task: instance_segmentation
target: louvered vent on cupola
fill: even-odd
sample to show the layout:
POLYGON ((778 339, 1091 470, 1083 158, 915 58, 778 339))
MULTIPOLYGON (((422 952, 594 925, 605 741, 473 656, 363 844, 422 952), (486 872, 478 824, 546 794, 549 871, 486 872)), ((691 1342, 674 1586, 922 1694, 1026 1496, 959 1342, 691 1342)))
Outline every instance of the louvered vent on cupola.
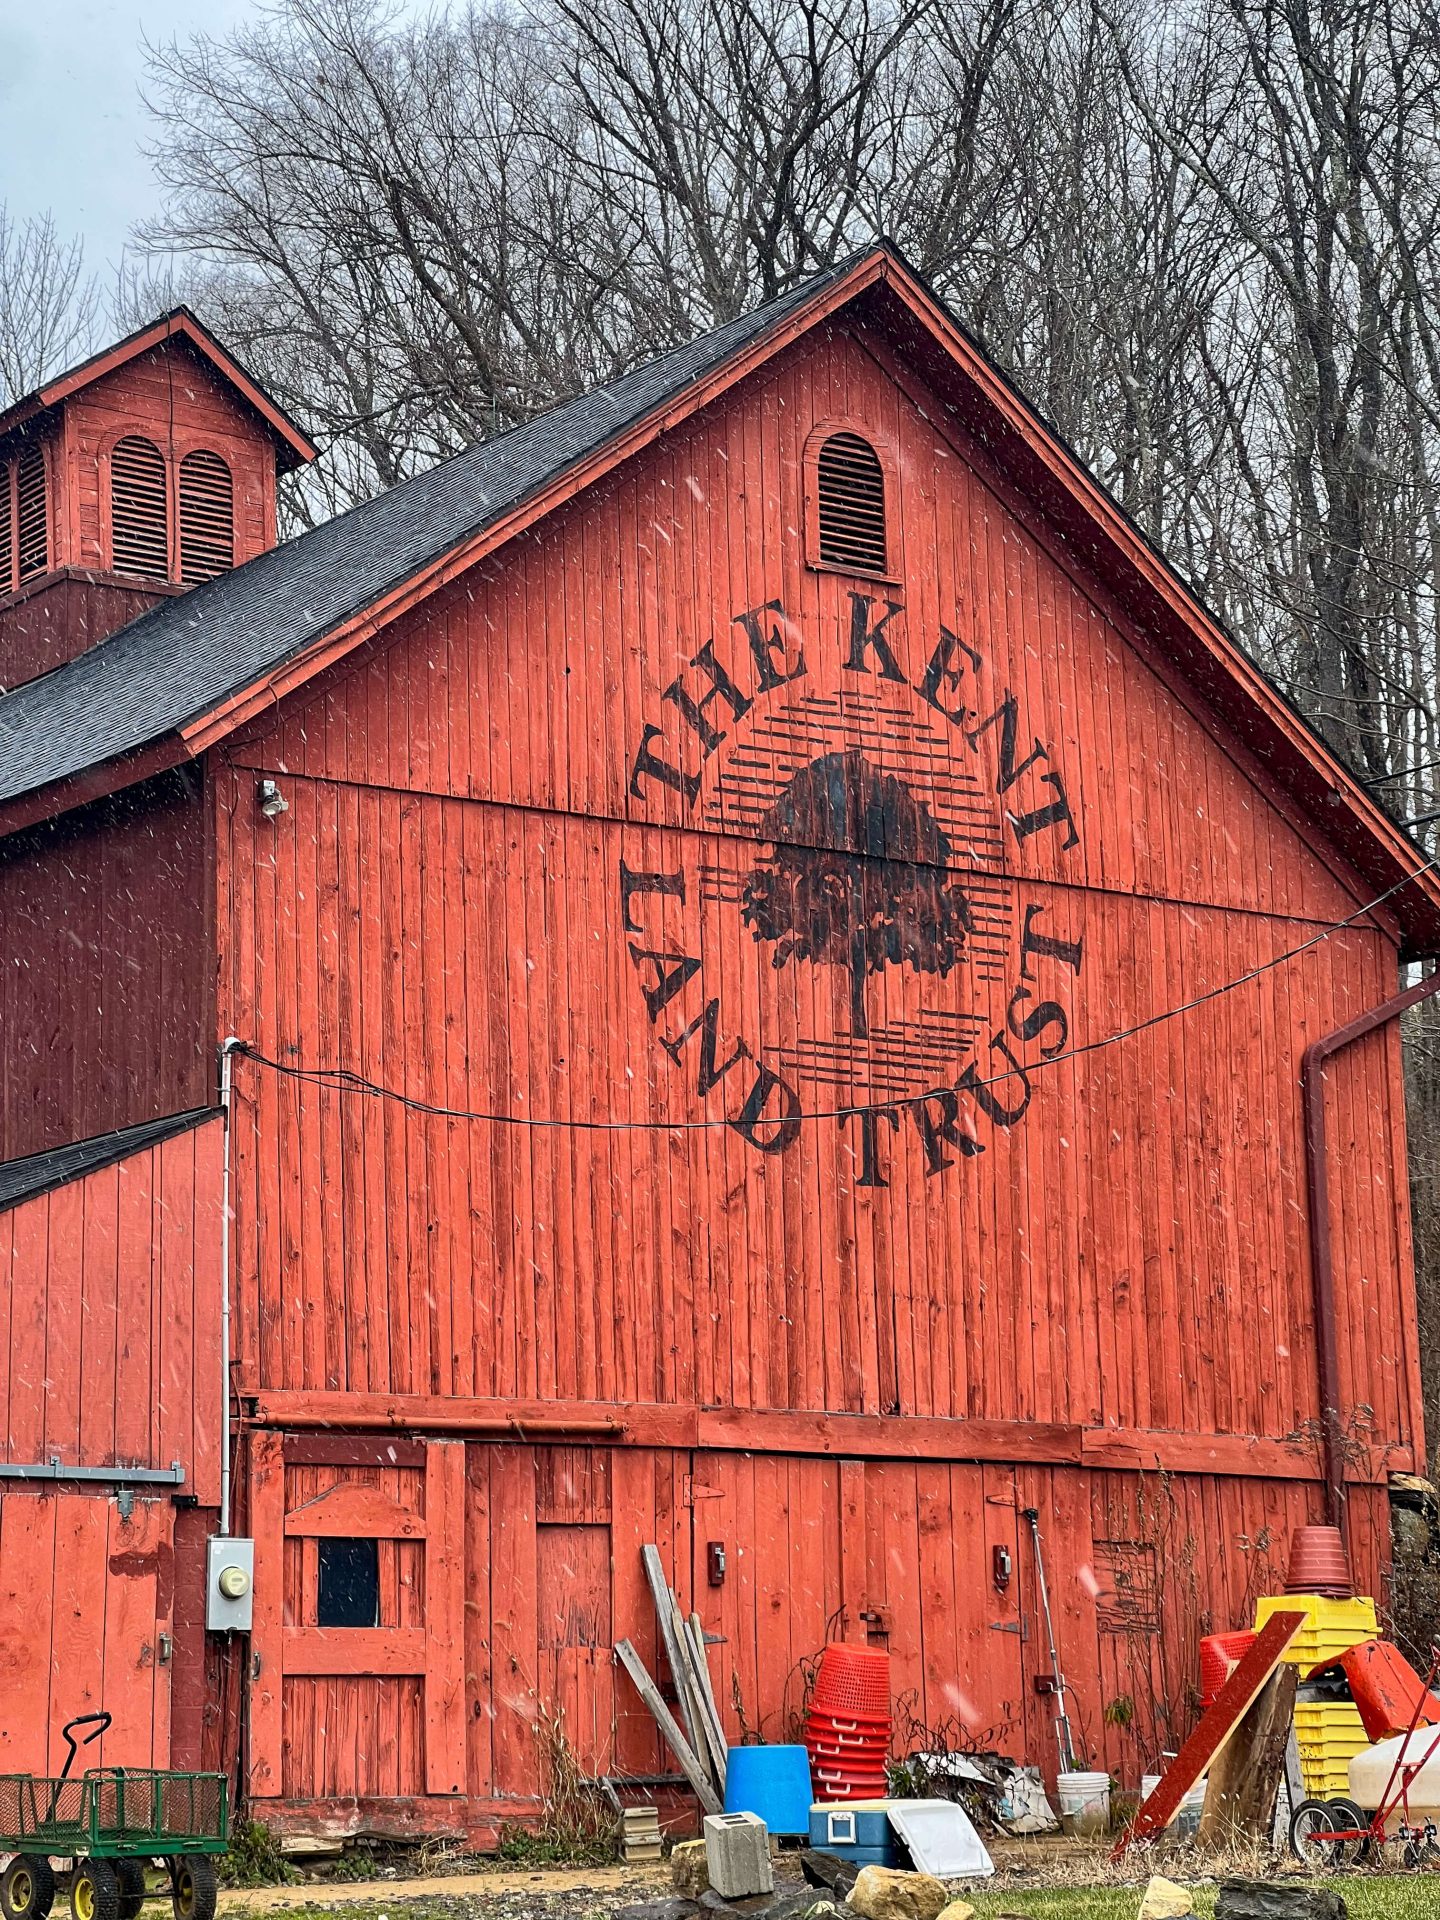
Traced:
POLYGON ((18 578, 23 582, 46 572, 49 564, 48 508, 46 463, 42 447, 32 443, 23 450, 16 465, 16 543, 18 558, 18 578))
POLYGON ((229 467, 219 455, 205 449, 187 454, 180 463, 178 487, 181 581, 188 585, 208 580, 234 567, 233 481, 229 467))
POLYGON ((169 577, 168 511, 165 461, 154 443, 140 435, 129 435, 118 441, 112 450, 110 464, 112 565, 116 573, 163 581, 169 577))
POLYGON ((846 430, 831 434, 820 447, 816 470, 816 495, 818 506, 818 551, 821 564, 861 572, 885 574, 887 567, 887 538, 884 471, 873 446, 859 434, 846 430))
POLYGON ((22 584, 48 571, 50 560, 47 470, 44 452, 38 444, 30 444, 13 460, 0 461, 0 594, 10 593, 22 584))

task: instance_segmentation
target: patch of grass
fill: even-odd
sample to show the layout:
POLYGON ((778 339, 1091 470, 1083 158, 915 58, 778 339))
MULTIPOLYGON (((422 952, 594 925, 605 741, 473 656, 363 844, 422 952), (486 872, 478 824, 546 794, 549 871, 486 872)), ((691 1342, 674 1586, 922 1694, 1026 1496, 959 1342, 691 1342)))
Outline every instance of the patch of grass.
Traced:
POLYGON ((232 1827, 229 1852, 217 1858, 217 1876, 222 1887, 251 1888, 296 1884, 300 1876, 280 1851, 274 1836, 264 1824, 257 1822, 238 1823, 232 1827))
POLYGON ((609 1833, 587 1833, 569 1824, 529 1828, 512 1824, 501 1828, 497 1851, 486 1863, 520 1867, 569 1867, 614 1864, 617 1844, 609 1833))
MULTIPOLYGON (((969 1891, 963 1896, 976 1907, 977 1920, 998 1920, 1001 1915, 1024 1915, 1029 1920, 1134 1920, 1143 1890, 1140 1886, 1069 1887, 1044 1890, 1013 1888, 994 1891, 969 1891)), ((1327 1882, 1343 1894, 1352 1920, 1433 1920, 1440 1907, 1440 1877, 1428 1873, 1388 1876, 1350 1876, 1327 1882)), ((1212 1885, 1193 1889, 1200 1920, 1213 1920, 1218 1889, 1212 1885)))

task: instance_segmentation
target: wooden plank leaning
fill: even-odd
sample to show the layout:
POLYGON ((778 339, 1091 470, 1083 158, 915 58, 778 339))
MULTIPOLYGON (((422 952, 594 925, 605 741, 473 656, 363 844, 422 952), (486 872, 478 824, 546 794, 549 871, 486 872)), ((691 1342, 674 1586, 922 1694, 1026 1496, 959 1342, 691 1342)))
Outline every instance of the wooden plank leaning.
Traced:
POLYGON ((707 1813, 721 1813, 723 1807, 705 1768, 663 1700, 656 1685, 630 1641, 623 1639, 615 1644, 614 1651, 656 1722, 662 1735, 707 1813))
POLYGON ((692 1613, 688 1625, 689 1649, 696 1680, 697 1698, 702 1722, 711 1753, 716 1781, 722 1793, 726 1784, 728 1764, 728 1746, 714 1693, 706 1650, 704 1628, 698 1613, 692 1613))
POLYGON ((641 1546, 642 1562, 652 1596, 661 1641, 671 1673, 686 1737, 693 1750, 703 1753, 704 1745, 696 1708, 691 1696, 689 1671, 675 1626, 675 1599, 669 1586, 657 1547, 651 1543, 641 1546))

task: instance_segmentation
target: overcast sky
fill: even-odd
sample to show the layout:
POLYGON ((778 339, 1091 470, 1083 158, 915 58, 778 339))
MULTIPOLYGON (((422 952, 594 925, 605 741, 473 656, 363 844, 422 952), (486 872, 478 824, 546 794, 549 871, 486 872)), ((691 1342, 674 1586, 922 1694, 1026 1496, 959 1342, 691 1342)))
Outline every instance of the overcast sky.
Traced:
POLYGON ((52 210, 62 235, 82 234, 89 266, 102 270, 117 263, 131 224, 156 210, 159 191, 139 147, 150 135, 138 90, 143 76, 142 36, 159 41, 201 29, 218 34, 259 11, 256 0, 0 0, 0 195, 15 217, 52 210))

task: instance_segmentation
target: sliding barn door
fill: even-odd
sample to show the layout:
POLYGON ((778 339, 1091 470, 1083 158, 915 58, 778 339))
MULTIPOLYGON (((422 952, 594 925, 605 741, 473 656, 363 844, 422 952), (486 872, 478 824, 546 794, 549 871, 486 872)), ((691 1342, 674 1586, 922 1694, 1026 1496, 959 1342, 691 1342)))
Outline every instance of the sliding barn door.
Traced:
POLYGON ((315 1802, 453 1795, 465 1790, 464 1632, 465 1450, 463 1442, 368 1441, 259 1434, 252 1445, 251 1514, 256 1547, 256 1600, 252 1640, 251 1791, 255 1797, 315 1802))
POLYGON ((68 1751, 59 1735, 65 1721, 103 1709, 113 1722, 100 1741, 84 1749, 83 1765, 164 1767, 169 1763, 173 1562, 173 1508, 168 1498, 119 1501, 104 1494, 13 1491, 0 1498, 0 1771, 59 1772, 68 1751))

